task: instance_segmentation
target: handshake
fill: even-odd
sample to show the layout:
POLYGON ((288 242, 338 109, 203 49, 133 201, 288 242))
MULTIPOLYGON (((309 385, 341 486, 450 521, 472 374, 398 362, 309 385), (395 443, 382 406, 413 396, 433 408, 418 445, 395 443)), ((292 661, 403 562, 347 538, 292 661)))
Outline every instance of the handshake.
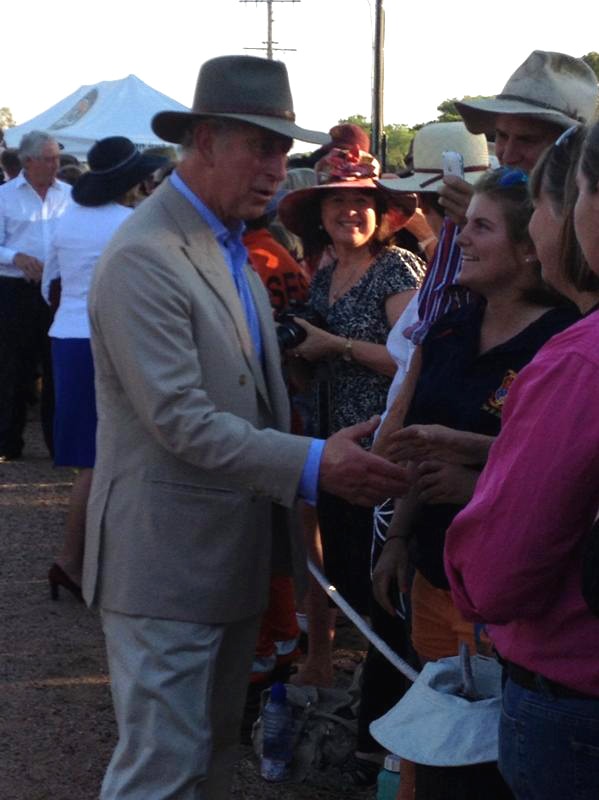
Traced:
POLYGON ((408 476, 406 467, 364 450, 359 444, 360 440, 373 434, 380 421, 380 417, 374 417, 367 421, 341 430, 327 439, 321 461, 319 479, 320 488, 355 505, 372 506, 389 497, 397 497, 403 495, 408 488, 408 476))

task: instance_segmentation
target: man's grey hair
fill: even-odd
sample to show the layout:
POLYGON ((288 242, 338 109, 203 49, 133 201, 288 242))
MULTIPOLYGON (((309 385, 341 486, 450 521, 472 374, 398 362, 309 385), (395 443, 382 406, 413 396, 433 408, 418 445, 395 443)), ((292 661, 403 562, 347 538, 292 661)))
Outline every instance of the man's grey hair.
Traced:
POLYGON ((23 165, 27 158, 39 158, 42 150, 47 143, 55 143, 56 139, 46 132, 35 130, 23 135, 19 145, 18 154, 23 165))

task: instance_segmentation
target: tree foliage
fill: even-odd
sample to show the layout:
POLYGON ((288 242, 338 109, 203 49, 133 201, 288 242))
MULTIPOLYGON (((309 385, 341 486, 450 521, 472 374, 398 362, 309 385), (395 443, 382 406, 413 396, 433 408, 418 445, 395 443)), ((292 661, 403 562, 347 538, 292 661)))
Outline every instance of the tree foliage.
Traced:
MULTIPOLYGON (((437 107, 439 113, 436 119, 410 126, 403 124, 389 124, 384 126, 387 143, 386 170, 392 172, 397 172, 405 167, 405 158, 415 135, 418 130, 431 122, 454 122, 462 119, 455 106, 459 98, 450 98, 441 102, 437 107)), ((364 115, 352 115, 339 121, 339 123, 349 123, 357 125, 371 135, 371 123, 364 115)), ((464 100, 472 100, 489 99, 489 96, 465 96, 464 100)), ((599 60, 599 54, 595 54, 599 60)))
MULTIPOLYGON (((388 124, 383 128, 386 139, 386 169, 392 172, 402 169, 405 165, 405 157, 408 152, 410 145, 414 135, 414 130, 404 124, 388 124)), ((348 123, 359 126, 371 137, 372 127, 371 122, 362 115, 353 115, 345 119, 339 120, 339 124, 348 123)))
MULTIPOLYGON (((457 98, 453 98, 442 101, 437 107, 439 113, 437 119, 434 121, 445 122, 461 121, 461 116, 457 110, 455 104, 460 100, 457 98)), ((489 96, 484 96, 480 95, 476 96, 469 96, 467 95, 461 99, 468 101, 489 99, 489 96)))
POLYGON ((0 107, 0 129, 4 130, 5 129, 10 127, 14 127, 16 124, 11 111, 8 107, 0 107))
POLYGON ((439 113, 436 121, 449 122, 459 121, 461 117, 456 108, 455 105, 459 98, 451 98, 443 101, 437 106, 437 110, 439 113))
POLYGON ((599 82, 599 53, 595 51, 591 51, 582 57, 582 60, 586 62, 591 68, 594 72, 599 82))

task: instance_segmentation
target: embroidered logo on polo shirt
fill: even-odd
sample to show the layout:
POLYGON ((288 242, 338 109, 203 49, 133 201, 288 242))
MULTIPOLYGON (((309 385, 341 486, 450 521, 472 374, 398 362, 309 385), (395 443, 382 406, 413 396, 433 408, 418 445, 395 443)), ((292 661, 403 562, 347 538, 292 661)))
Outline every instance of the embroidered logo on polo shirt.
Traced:
POLYGON ((499 387, 487 400, 483 405, 481 409, 500 417, 501 415, 502 409, 510 388, 517 375, 516 371, 508 370, 505 374, 499 387))

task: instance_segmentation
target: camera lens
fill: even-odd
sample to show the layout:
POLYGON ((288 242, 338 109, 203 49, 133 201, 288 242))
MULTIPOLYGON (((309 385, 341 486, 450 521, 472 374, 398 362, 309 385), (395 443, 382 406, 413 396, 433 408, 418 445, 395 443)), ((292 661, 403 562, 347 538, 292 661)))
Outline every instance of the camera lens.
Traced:
POLYGON ((305 340, 307 335, 305 330, 296 323, 291 320, 287 320, 277 326, 277 336, 280 349, 283 350, 291 349, 299 345, 305 340))

